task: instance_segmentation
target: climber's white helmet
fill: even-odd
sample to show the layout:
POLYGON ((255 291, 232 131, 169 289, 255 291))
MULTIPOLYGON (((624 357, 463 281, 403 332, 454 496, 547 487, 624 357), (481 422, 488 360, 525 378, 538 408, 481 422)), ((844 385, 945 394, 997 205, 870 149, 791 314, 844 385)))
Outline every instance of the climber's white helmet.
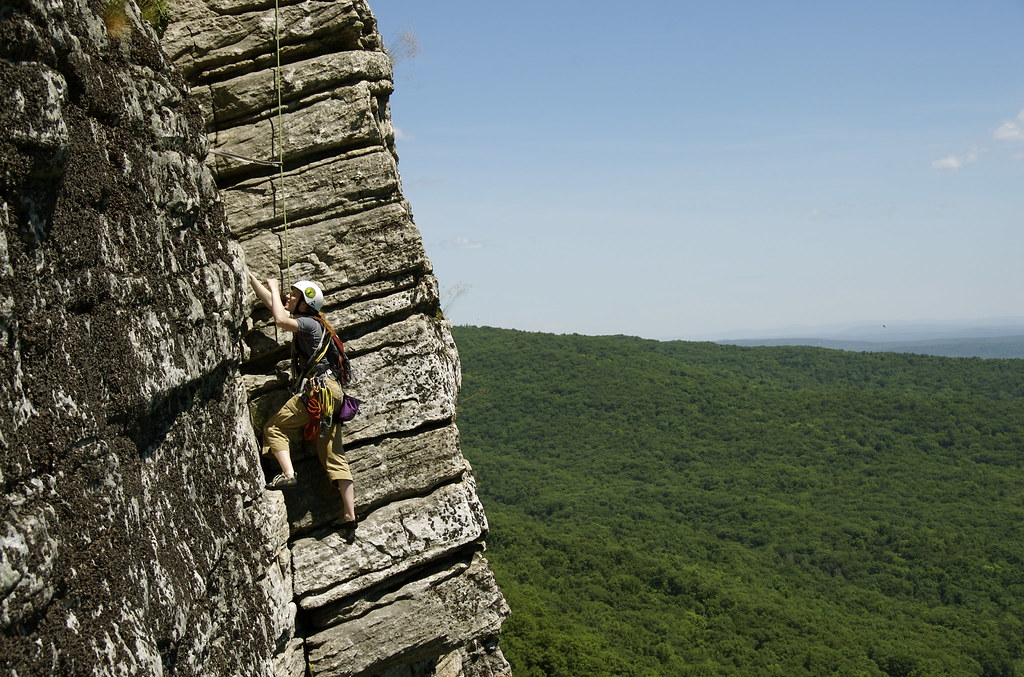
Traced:
POLYGON ((300 280, 293 283, 292 287, 300 292, 300 298, 313 310, 318 312, 323 308, 324 302, 324 295, 322 290, 317 283, 307 280, 300 280))

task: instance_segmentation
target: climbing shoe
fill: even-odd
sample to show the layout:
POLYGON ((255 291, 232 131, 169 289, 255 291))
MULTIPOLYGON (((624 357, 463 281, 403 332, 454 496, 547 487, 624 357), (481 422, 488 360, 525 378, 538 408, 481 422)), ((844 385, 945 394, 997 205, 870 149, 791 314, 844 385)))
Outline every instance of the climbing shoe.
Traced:
POLYGON ((339 531, 339 534, 347 544, 352 544, 355 540, 355 534, 358 522, 354 520, 346 521, 341 517, 340 517, 333 521, 331 526, 339 531))
POLYGON ((287 477, 283 474, 279 474, 266 484, 266 489, 273 490, 281 490, 295 487, 297 484, 297 472, 290 477, 287 477))

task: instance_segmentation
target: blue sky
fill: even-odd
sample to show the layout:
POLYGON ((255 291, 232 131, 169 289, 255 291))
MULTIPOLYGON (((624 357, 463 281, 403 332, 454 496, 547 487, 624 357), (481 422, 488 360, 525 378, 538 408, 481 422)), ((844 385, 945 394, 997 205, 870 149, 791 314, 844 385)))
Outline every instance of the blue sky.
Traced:
POLYGON ((654 338, 726 338, 745 332, 770 334, 786 326, 1024 317, 1024 0, 807 2, 600 0, 489 2, 480 1, 370 0, 380 31, 396 56, 395 91, 391 100, 403 183, 453 322, 559 333, 626 334, 654 338), (402 46, 402 35, 413 35, 419 51, 410 55, 402 46))

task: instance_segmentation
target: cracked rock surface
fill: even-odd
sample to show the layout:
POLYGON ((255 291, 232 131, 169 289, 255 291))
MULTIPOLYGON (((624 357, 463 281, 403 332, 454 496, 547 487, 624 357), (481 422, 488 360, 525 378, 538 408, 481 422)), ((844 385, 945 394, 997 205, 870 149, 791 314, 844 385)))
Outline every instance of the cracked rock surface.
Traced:
POLYGON ((0 654, 6 674, 274 674, 274 653, 291 629, 277 593, 283 567, 275 541, 287 536, 287 522, 263 496, 259 466, 245 414, 239 344, 245 320, 239 247, 228 231, 213 177, 203 163, 206 153, 201 109, 189 99, 185 83, 166 60, 151 29, 128 7, 123 15, 104 18, 91 3, 28 1, 5 5, 0 14, 0 79, 3 92, 0 199, 0 485, 4 494, 0 544, 0 654))
POLYGON ((0 487, 4 494, 0 541, 0 654, 6 674, 269 675, 379 675, 481 676, 509 674, 496 637, 509 611, 483 556, 487 523, 454 421, 460 364, 449 326, 439 313, 438 286, 401 187, 388 101, 392 88, 391 66, 366 2, 341 0, 280 3, 227 0, 184 0, 171 4, 171 24, 159 39, 132 3, 19 0, 0 9, 0 122, 0 401, 0 487), (358 539, 350 545, 329 527, 340 505, 312 450, 294 450, 301 486, 285 495, 267 491, 253 424, 284 393, 287 347, 244 283, 245 265, 262 276, 317 279, 326 289, 328 317, 342 331, 357 377, 350 392, 364 401, 360 415, 340 432, 357 482, 358 539), (284 159, 284 167, 239 162, 210 148, 264 160, 284 159), (275 36, 281 42, 281 115, 278 119, 275 36))
MULTIPOLYGON (((508 610, 482 555, 487 523, 469 466, 461 454, 454 418, 460 379, 458 356, 447 321, 440 318, 437 282, 402 190, 388 99, 393 89, 391 66, 369 7, 363 1, 299 2, 280 7, 228 0, 186 0, 178 5, 162 43, 187 78, 202 111, 210 144, 223 153, 210 156, 231 233, 243 248, 248 266, 261 278, 283 272, 284 282, 312 278, 324 287, 328 317, 344 338, 356 378, 348 391, 364 402, 360 414, 341 431, 355 479, 359 526, 355 543, 348 544, 330 526, 341 505, 311 449, 293 455, 301 485, 284 496, 290 537, 284 547, 292 564, 291 597, 278 603, 296 608, 296 633, 316 675, 398 674, 501 675, 509 672, 496 639, 508 610), (283 167, 238 161, 236 157, 283 161, 283 167)), ((250 294, 246 337, 246 385, 259 420, 284 398, 285 341, 250 294)))

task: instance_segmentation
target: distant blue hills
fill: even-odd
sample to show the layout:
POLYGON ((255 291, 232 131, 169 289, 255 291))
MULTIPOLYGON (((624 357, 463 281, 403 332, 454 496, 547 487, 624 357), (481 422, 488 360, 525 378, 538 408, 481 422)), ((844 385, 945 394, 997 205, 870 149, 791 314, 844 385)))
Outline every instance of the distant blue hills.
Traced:
POLYGON ((811 328, 793 328, 791 336, 778 336, 781 331, 773 332, 777 336, 721 339, 714 341, 721 344, 744 346, 809 346, 857 352, 898 352, 953 357, 1004 358, 1024 358, 1024 320, 1017 318, 976 322, 917 322, 868 325, 861 324, 811 328))
POLYGON ((983 338, 937 339, 921 341, 894 341, 884 342, 811 338, 787 338, 720 340, 715 343, 743 346, 809 346, 857 352, 892 352, 954 357, 1007 358, 1024 358, 1024 333, 1023 335, 983 338))

